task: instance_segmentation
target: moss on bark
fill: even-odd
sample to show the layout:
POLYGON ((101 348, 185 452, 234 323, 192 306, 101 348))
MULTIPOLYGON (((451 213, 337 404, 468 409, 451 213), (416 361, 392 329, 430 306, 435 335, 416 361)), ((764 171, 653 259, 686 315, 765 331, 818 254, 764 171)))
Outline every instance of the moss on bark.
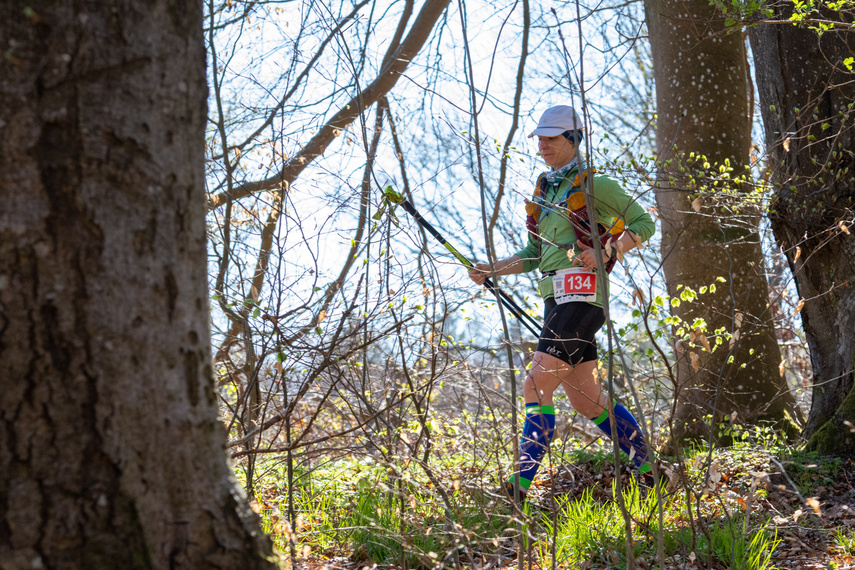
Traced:
POLYGON ((807 449, 818 452, 823 455, 844 456, 855 456, 855 384, 853 384, 843 402, 832 417, 823 424, 813 435, 808 442, 807 449))

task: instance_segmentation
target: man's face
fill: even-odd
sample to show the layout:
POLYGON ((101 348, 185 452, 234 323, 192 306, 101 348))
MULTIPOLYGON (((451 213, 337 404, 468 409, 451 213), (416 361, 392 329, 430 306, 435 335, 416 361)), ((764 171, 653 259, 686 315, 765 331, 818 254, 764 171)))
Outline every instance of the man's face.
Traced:
POLYGON ((576 148, 570 141, 561 135, 555 136, 542 136, 538 135, 538 149, 545 163, 552 168, 559 168, 569 163, 576 155, 576 148))

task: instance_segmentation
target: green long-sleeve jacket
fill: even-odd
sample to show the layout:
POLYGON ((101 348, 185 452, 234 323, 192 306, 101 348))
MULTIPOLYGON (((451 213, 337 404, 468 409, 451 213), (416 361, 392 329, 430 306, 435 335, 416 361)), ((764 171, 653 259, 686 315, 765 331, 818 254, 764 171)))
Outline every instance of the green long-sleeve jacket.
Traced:
MULTIPOLYGON (((523 272, 539 269, 544 273, 574 267, 567 254, 570 245, 577 254, 581 251, 576 245, 577 239, 575 231, 565 212, 558 208, 550 211, 550 206, 559 203, 567 194, 578 172, 575 167, 569 171, 560 185, 556 187, 550 185, 544 192, 542 198, 544 206, 541 211, 538 227, 538 238, 529 233, 527 245, 516 253, 523 261, 523 272)), ((593 175, 593 198, 598 221, 609 227, 619 218, 623 219, 626 229, 631 231, 646 242, 655 232, 655 224, 648 212, 626 193, 618 181, 611 177, 602 175, 593 175)), ((543 299, 555 296, 551 276, 544 276, 539 282, 539 291, 543 299)), ((598 286, 596 302, 591 303, 602 308, 601 293, 598 286)))

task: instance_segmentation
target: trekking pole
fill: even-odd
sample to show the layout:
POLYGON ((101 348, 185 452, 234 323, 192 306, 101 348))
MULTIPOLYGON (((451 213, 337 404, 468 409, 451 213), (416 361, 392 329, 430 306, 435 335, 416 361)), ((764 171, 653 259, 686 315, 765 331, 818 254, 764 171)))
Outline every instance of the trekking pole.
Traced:
MULTIPOLYGON (((475 268, 472 263, 449 243, 445 239, 432 225, 423 218, 410 202, 399 193, 395 192, 390 184, 384 191, 384 196, 392 203, 401 205, 414 219, 438 241, 459 261, 468 268, 475 268)), ((540 326, 535 319, 528 314, 508 295, 494 285, 488 277, 483 284, 491 291, 496 294, 498 298, 513 315, 536 337, 540 336, 540 326)))

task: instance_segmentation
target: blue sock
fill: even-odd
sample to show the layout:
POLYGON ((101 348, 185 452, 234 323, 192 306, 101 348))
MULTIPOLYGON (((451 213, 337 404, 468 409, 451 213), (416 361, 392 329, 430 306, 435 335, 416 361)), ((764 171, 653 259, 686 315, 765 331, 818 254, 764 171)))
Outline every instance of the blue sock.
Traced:
MULTIPOLYGON (((618 434, 618 443, 621 450, 633 459, 641 474, 651 470, 647 455, 648 451, 642 431, 633 415, 621 404, 614 402, 614 409, 615 421, 618 434)), ((608 409, 605 409, 598 418, 591 418, 595 425, 604 433, 612 439, 612 429, 608 414, 608 409)))
MULTIPOLYGON (((554 406, 542 406, 536 403, 526 404, 526 416, 520 446, 520 487, 524 492, 529 488, 539 468, 541 462, 549 446, 554 432, 555 422, 555 413, 554 406)), ((513 474, 508 482, 513 482, 513 474)))

